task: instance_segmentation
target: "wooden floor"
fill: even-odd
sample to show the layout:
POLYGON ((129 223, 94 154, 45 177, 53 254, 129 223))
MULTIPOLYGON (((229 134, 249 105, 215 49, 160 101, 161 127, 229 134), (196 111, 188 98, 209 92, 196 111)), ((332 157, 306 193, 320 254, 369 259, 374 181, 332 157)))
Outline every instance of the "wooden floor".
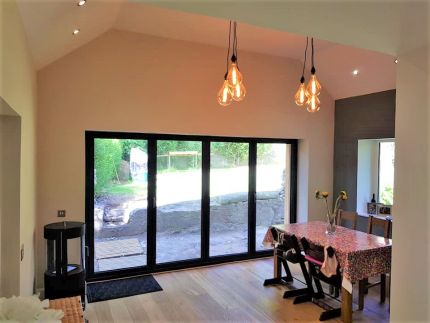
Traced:
MULTIPOLYGON (((316 305, 309 303, 293 305, 291 300, 281 299, 285 287, 263 287, 263 280, 272 276, 272 259, 266 259, 257 260, 153 275, 162 287, 163 291, 108 301, 88 304, 85 314, 90 323, 125 322, 223 322, 227 321, 240 322, 289 322, 294 321, 317 322, 322 309, 316 305)), ((366 307, 364 311, 358 311, 355 303, 354 308, 353 320, 359 322, 389 322, 388 298, 385 304, 379 305, 378 300, 378 287, 371 290, 366 298, 366 307)), ((293 268, 293 272, 297 272, 297 268, 293 268)), ((300 283, 295 284, 300 287, 300 283)))

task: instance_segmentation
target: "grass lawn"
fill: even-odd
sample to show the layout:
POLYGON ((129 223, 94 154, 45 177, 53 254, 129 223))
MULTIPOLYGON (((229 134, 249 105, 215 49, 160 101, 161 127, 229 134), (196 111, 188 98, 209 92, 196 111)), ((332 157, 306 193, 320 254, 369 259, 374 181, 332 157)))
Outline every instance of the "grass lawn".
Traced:
POLYGON ((146 194, 147 186, 146 184, 140 184, 126 183, 124 184, 113 184, 107 187, 103 190, 103 194, 118 195, 129 195, 146 194))

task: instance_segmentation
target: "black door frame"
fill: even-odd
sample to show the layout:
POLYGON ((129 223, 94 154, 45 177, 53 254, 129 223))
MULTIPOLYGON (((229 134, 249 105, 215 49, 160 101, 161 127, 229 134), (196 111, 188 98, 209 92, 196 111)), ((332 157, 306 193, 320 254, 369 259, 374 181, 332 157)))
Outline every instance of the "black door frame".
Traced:
POLYGON ((272 250, 256 251, 255 247, 256 231, 256 161, 257 143, 281 143, 290 144, 291 149, 290 170, 290 223, 296 222, 297 196, 297 161, 298 139, 232 137, 187 135, 143 133, 92 131, 85 131, 85 151, 86 179, 85 204, 87 266, 87 281, 93 281, 181 269, 271 256, 272 250), (148 184, 147 235, 148 253, 146 266, 94 273, 94 142, 95 138, 116 139, 139 139, 148 141, 148 184), (171 140, 198 141, 202 142, 202 186, 201 209, 201 258, 156 264, 155 254, 156 250, 156 150, 156 140, 171 140), (209 257, 210 229, 209 184, 210 178, 210 142, 244 142, 249 144, 249 179, 248 202, 248 252, 244 253, 209 257))

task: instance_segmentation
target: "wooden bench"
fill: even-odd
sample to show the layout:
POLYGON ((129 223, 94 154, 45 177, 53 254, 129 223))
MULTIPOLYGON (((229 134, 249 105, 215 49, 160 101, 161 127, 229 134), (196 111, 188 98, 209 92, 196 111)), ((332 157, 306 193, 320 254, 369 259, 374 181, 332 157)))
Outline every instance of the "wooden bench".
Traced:
POLYGON ((49 308, 54 309, 61 310, 64 312, 64 316, 61 321, 64 323, 85 323, 81 300, 80 296, 76 296, 74 297, 64 298, 52 300, 49 301, 49 308))

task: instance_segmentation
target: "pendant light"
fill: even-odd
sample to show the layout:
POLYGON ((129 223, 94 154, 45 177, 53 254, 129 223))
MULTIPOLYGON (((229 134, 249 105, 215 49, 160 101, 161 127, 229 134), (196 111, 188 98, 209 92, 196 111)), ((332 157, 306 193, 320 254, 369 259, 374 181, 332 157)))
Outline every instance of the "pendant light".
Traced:
POLYGON ((229 84, 227 80, 227 72, 224 77, 224 81, 222 86, 218 93, 218 103, 222 106, 228 106, 232 101, 233 97, 230 89, 229 84))
POLYGON ((226 106, 230 104, 232 100, 237 101, 242 101, 246 94, 246 90, 243 83, 243 78, 239 68, 237 56, 237 24, 238 23, 234 22, 232 27, 232 23, 230 20, 229 29, 229 41, 227 57, 227 62, 226 67, 227 71, 224 77, 224 82, 218 94, 218 101, 222 106, 226 106), (233 32, 233 41, 231 61, 229 61, 230 57, 231 40, 232 36, 232 30, 233 32))
POLYGON ((318 97, 321 91, 321 86, 315 75, 316 71, 314 64, 314 41, 312 37, 311 39, 312 55, 312 60, 311 77, 307 86, 307 91, 309 95, 308 97, 307 106, 307 110, 310 112, 315 112, 319 111, 320 107, 320 101, 318 97))
POLYGON ((304 75, 306 64, 307 55, 308 43, 308 36, 306 39, 306 45, 305 49, 303 66, 301 79, 300 80, 300 85, 295 95, 295 101, 296 105, 301 106, 302 106, 307 103, 309 94, 306 89, 305 83, 305 79, 304 75))

